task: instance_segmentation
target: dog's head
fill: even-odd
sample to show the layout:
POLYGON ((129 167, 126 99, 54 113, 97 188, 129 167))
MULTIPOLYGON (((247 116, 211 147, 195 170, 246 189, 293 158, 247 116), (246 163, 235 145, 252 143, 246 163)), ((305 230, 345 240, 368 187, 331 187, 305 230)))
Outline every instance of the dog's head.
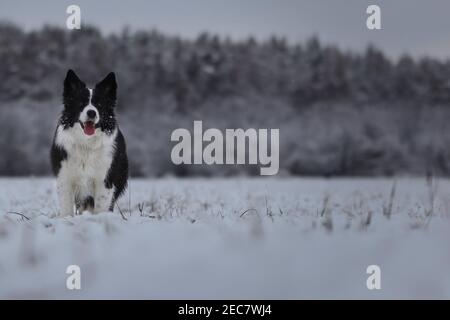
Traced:
POLYGON ((87 88, 86 84, 80 80, 73 70, 69 70, 64 81, 63 101, 64 105, 63 113, 61 119, 61 123, 65 129, 70 128, 78 128, 88 137, 94 136, 98 129, 107 134, 111 134, 114 130, 116 125, 114 111, 116 100, 117 85, 114 73, 110 73, 92 89, 87 88))

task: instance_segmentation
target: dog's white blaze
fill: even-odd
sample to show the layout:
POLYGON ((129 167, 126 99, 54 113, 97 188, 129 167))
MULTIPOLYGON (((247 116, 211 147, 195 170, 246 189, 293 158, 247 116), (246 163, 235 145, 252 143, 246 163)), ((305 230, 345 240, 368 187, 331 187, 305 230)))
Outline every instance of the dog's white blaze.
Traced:
POLYGON ((96 107, 92 105, 91 99, 92 99, 93 90, 92 89, 88 89, 90 93, 89 99, 89 103, 85 107, 80 114, 79 120, 84 123, 85 122, 88 120, 87 112, 90 110, 91 110, 95 111, 96 115, 96 117, 94 123, 97 124, 100 120, 99 113, 96 107))
POLYGON ((75 198, 77 197, 82 200, 89 196, 93 196, 95 203, 94 213, 108 211, 111 203, 114 192, 114 187, 107 189, 104 182, 107 174, 112 162, 115 146, 115 138, 117 134, 117 129, 114 130, 113 134, 108 135, 99 130, 94 135, 90 136, 85 135, 79 122, 71 128, 64 130, 62 126, 58 126, 55 143, 67 150, 68 158, 61 163, 61 168, 57 177, 57 186, 61 209, 61 215, 65 216, 73 214, 74 210, 75 198))

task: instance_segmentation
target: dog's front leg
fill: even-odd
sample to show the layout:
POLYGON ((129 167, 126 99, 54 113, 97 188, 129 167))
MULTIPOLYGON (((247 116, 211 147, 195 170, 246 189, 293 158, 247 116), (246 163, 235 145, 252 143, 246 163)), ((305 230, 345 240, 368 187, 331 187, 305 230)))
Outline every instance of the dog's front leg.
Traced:
POLYGON ((94 213, 106 212, 111 211, 110 208, 112 202, 114 191, 114 187, 110 188, 106 188, 103 181, 102 182, 98 182, 95 186, 95 206, 94 213))
POLYGON ((74 190, 72 185, 67 182, 69 181, 62 181, 65 179, 58 178, 57 185, 57 191, 59 200, 60 210, 60 216, 63 217, 71 215, 75 214, 74 213, 74 190))

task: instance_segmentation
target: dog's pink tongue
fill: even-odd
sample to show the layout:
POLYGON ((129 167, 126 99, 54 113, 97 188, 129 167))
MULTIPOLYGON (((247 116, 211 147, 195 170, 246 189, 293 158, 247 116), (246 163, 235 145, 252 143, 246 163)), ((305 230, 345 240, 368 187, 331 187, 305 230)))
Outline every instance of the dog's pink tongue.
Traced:
POLYGON ((93 135, 95 132, 95 126, 93 122, 89 121, 84 123, 84 133, 87 135, 93 135))

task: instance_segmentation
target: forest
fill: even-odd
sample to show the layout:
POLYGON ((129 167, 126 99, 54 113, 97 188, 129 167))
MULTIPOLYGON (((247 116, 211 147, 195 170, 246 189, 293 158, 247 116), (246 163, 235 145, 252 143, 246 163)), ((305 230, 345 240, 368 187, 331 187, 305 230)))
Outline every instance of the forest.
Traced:
POLYGON ((57 120, 62 108, 62 83, 67 70, 72 67, 87 84, 93 85, 111 71, 116 73, 118 81, 118 98, 117 115, 121 129, 126 138, 132 176, 209 176, 258 175, 258 165, 174 165, 169 158, 173 144, 170 140, 170 133, 177 128, 190 128, 194 120, 202 120, 205 128, 275 128, 280 130, 280 176, 378 176, 435 174, 442 176, 450 176, 450 129, 446 122, 450 117, 450 62, 428 57, 414 58, 407 55, 392 59, 372 45, 362 52, 347 51, 335 46, 322 43, 317 36, 300 43, 291 43, 280 37, 272 37, 263 41, 252 38, 237 40, 202 32, 196 39, 185 39, 164 34, 156 30, 132 30, 125 28, 118 34, 105 34, 93 26, 72 30, 49 26, 36 30, 26 31, 15 25, 3 22, 0 27, 0 176, 50 175, 49 150, 57 120))

